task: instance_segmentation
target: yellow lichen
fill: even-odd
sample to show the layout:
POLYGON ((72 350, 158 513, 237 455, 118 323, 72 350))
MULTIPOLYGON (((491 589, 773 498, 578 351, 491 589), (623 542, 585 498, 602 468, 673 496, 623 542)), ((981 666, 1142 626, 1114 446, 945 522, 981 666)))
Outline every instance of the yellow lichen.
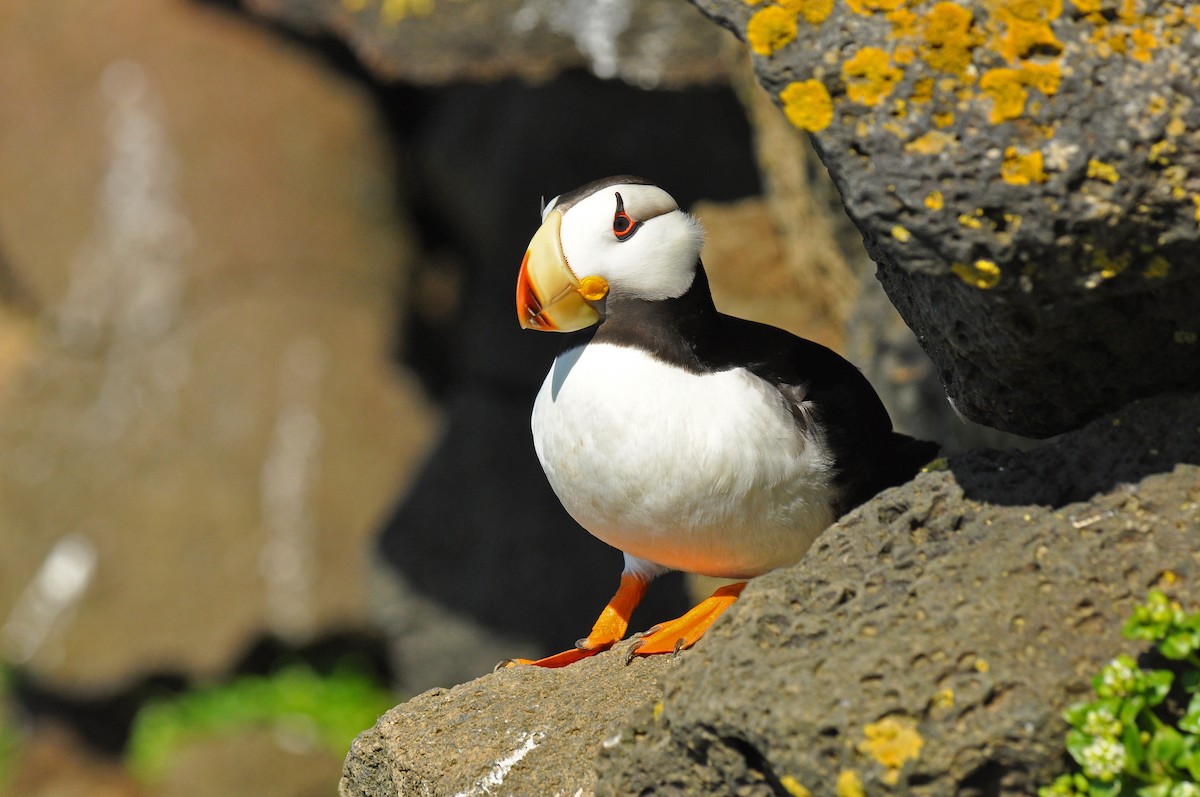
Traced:
POLYGON ((896 224, 892 227, 891 234, 896 240, 902 243, 908 242, 911 238, 911 234, 904 226, 896 224))
POLYGON ((980 87, 987 96, 991 98, 993 104, 989 120, 994 124, 1017 118, 1023 113, 1028 92, 1022 84, 1019 70, 1007 68, 994 68, 985 72, 980 80, 980 87))
POLYGON ((802 16, 809 24, 818 25, 826 20, 832 12, 833 6, 833 0, 780 0, 781 5, 791 11, 802 16))
POLYGON ((1021 66, 1018 76, 1023 85, 1036 89, 1046 96, 1054 95, 1058 90, 1061 79, 1061 70, 1057 63, 1026 63, 1021 66))
POLYGON ((1143 276, 1148 279, 1157 279, 1164 278, 1170 273, 1170 264, 1165 258, 1160 255, 1156 255, 1151 258, 1143 272, 1143 276))
POLYGON ((923 738, 917 730, 915 722, 911 719, 889 716, 877 722, 869 724, 864 728, 864 739, 858 745, 857 749, 871 757, 889 770, 898 771, 906 762, 917 758, 924 743, 923 738))
POLYGON ((1132 259, 1132 254, 1126 252, 1111 256, 1106 250, 1097 250, 1093 255, 1092 260, 1095 271, 1102 280, 1108 280, 1124 272, 1128 267, 1132 259))
POLYGON ((812 797, 811 791, 805 787, 793 776, 789 774, 786 774, 780 778, 780 784, 791 797, 812 797))
POLYGON ((847 0, 847 4, 854 13, 860 15, 871 15, 875 13, 893 11, 902 6, 907 0, 847 0))
POLYGON ((934 82, 932 78, 928 77, 924 77, 916 80, 913 85, 910 101, 916 103, 923 103, 928 102, 932 99, 934 87, 934 82))
POLYGON ((971 64, 973 48, 980 44, 981 38, 974 26, 974 18, 971 11, 954 2, 937 2, 924 18, 922 55, 929 66, 937 70, 962 76, 971 64))
POLYGON ((785 115, 794 126, 809 132, 818 132, 825 129, 833 120, 833 107, 832 100, 824 84, 814 78, 804 81, 794 82, 785 87, 779 96, 785 115))
POLYGON ((939 112, 933 114, 931 118, 936 128, 943 129, 952 126, 954 123, 955 118, 953 112, 939 112))
POLYGON ((836 797, 866 797, 861 779, 855 771, 846 769, 841 771, 837 777, 835 789, 836 797))
POLYGON ((980 229, 982 226, 982 222, 977 216, 964 213, 959 215, 958 218, 960 225, 972 229, 980 229))
POLYGON ((932 704, 936 707, 945 709, 953 707, 955 703, 955 695, 953 690, 949 688, 945 688, 936 693, 932 700, 932 704))
POLYGON ((1200 338, 1196 332, 1188 330, 1176 330, 1173 337, 1175 344, 1194 345, 1200 338))
POLYGON ((944 205, 944 198, 941 191, 936 189, 929 192, 924 199, 924 203, 927 208, 933 211, 938 211, 942 209, 944 205))
POLYGON ((1192 199, 1195 206, 1194 219, 1198 226, 1200 226, 1200 195, 1192 195, 1192 199))
POLYGON ((1152 57, 1152 51, 1157 48, 1158 42, 1154 34, 1144 29, 1138 28, 1130 32, 1130 40, 1133 46, 1130 55, 1136 60, 1143 62, 1149 62, 1152 57))
POLYGON ((990 665, 984 658, 977 658, 974 663, 974 667, 977 672, 985 674, 990 671, 990 665))
POLYGON ((850 59, 843 64, 842 72, 847 84, 847 95, 853 101, 866 105, 875 105, 892 91, 902 76, 902 72, 891 64, 888 54, 877 47, 864 47, 850 59))
POLYGON ((928 155, 939 154, 957 140, 953 135, 937 130, 927 132, 905 145, 905 151, 928 155))
POLYGON ((994 288, 999 282, 1001 275, 1000 269, 994 262, 987 260, 978 260, 973 264, 954 263, 951 267, 952 272, 969 285, 978 289, 987 290, 994 288))
POLYGON ((1168 140, 1161 140, 1151 145, 1148 152, 1148 162, 1155 165, 1164 166, 1169 163, 1169 156, 1175 153, 1176 149, 1174 143, 1168 140))
POLYGON ((1049 23, 1058 18, 1062 11, 1062 0, 991 0, 992 15, 988 25, 995 31, 990 44, 993 50, 1004 56, 1012 64, 1036 54, 1060 54, 1063 46, 1057 39, 1049 23))
POLYGON ((653 719, 654 722, 658 722, 664 710, 664 703, 661 701, 656 701, 652 709, 653 719))
POLYGON ((1102 180, 1111 184, 1116 183, 1119 179, 1119 175, 1115 167, 1109 164, 1094 158, 1088 160, 1087 169, 1087 177, 1090 179, 1102 180))
POLYGON ((1072 0, 1073 4, 1079 12, 1086 15, 1099 13, 1102 8, 1102 0, 1072 0))
POLYGON ((1041 151, 1035 150, 1026 154, 1021 154, 1015 146, 1010 146, 1006 148, 1001 166, 1001 178, 1006 182, 1013 185, 1027 185, 1031 183, 1044 183, 1048 179, 1044 169, 1044 157, 1041 151))
POLYGON ((769 56, 795 39, 798 31, 796 14, 783 7, 773 5, 755 12, 747 24, 747 40, 754 52, 762 56, 769 56))

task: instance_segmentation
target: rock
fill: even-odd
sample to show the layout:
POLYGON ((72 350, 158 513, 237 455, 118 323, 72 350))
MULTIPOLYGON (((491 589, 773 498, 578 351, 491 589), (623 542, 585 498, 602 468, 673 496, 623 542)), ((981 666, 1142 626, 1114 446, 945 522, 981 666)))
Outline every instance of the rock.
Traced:
POLYGON ((1199 242, 1200 148, 1191 132, 1200 126, 1200 106, 1184 77, 1200 71, 1200 17, 1189 3, 1164 2, 1142 13, 1129 4, 984 2, 956 3, 881 2, 750 4, 737 0, 693 0, 702 10, 749 42, 759 79, 796 126, 809 130, 854 222, 860 227, 887 293, 935 363, 948 394, 966 417, 1003 430, 1040 438, 1072 428, 1139 397, 1200 385, 1196 307, 1200 306, 1200 263, 1192 256, 1199 242))
POLYGON ((1147 646, 1122 639, 1119 630, 1131 607, 1155 584, 1166 584, 1189 607, 1200 602, 1194 532, 1200 519, 1200 395, 1149 399, 1033 452, 975 451, 950 459, 948 470, 924 474, 908 485, 886 492, 832 526, 799 565, 752 581, 737 606, 664 681, 663 707, 656 721, 641 715, 600 755, 597 794, 762 793, 833 795, 837 783, 858 782, 870 793, 1030 795, 1064 769, 1065 726, 1060 710, 1084 696, 1098 667, 1122 651, 1143 652, 1147 646))
POLYGON ((420 84, 442 84, 458 81, 489 81, 511 76, 543 81, 566 69, 585 66, 601 78, 617 77, 642 87, 721 81, 725 67, 711 55, 719 46, 721 34, 674 0, 592 2, 588 0, 496 0, 486 3, 440 0, 243 0, 252 11, 310 35, 332 33, 350 44, 364 64, 380 78, 420 84))
POLYGON ((948 467, 881 494, 831 527, 798 565, 755 579, 735 606, 696 647, 678 656, 623 665, 625 645, 557 672, 517 668, 418 698, 394 710, 354 745, 347 760, 342 795, 453 793, 479 784, 503 760, 510 793, 591 793, 594 760, 596 794, 844 794, 856 782, 869 793, 1029 795, 1064 767, 1064 706, 1087 693, 1091 675, 1116 654, 1147 649, 1120 637, 1122 620, 1152 585, 1165 586, 1191 608, 1200 603, 1194 530, 1200 522, 1200 395, 1177 395, 1145 400, 1033 451, 973 451, 949 459, 948 467), (514 758, 539 729, 551 740, 563 714, 570 712, 575 749, 568 761, 551 753, 514 758), (630 695, 625 684, 650 667, 663 667, 661 686, 630 695), (591 722, 589 708, 598 695, 620 706, 591 722))
POLYGON ((0 94, 0 247, 22 302, 0 310, 0 643, 7 661, 27 667, 44 685, 81 693, 114 689, 150 670, 176 670, 193 676, 220 673, 251 640, 271 630, 295 643, 333 628, 367 623, 363 552, 395 489, 423 454, 434 416, 414 379, 397 376, 388 358, 401 270, 411 261, 411 234, 395 219, 388 146, 370 93, 294 47, 281 45, 211 4, 114 2, 103 8, 73 0, 49 7, 6 6, 0 14, 0 72, 20 76, 0 94))
POLYGON ((610 742, 631 710, 653 699, 660 689, 659 678, 675 669, 680 659, 668 656, 636 659, 625 665, 624 652, 632 643, 625 643, 604 654, 560 670, 525 667, 511 668, 451 689, 433 689, 393 709, 356 739, 347 758, 339 790, 340 797, 379 797, 383 795, 451 795, 517 794, 562 795, 591 794, 595 785, 595 750, 610 742))

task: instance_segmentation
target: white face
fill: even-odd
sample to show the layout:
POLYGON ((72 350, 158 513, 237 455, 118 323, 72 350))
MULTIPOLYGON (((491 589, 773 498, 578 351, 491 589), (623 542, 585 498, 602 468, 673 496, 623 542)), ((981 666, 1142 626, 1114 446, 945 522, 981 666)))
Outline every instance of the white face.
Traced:
MULTIPOLYGON (((603 277, 609 284, 610 295, 651 300, 674 298, 684 294, 692 284, 703 240, 703 229, 697 220, 681 211, 671 195, 654 185, 616 184, 605 187, 567 207, 563 213, 560 237, 563 254, 572 272, 579 278, 591 275, 603 277)), ((543 218, 559 204, 557 196, 543 210, 543 218)))

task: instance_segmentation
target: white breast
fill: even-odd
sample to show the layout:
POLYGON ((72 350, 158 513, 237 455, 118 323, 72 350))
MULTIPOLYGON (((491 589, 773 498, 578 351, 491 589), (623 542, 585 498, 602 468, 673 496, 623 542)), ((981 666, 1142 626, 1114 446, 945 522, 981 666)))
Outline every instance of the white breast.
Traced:
POLYGON ((698 376, 666 364, 637 349, 593 343, 559 355, 535 402, 532 425, 536 451, 553 489, 573 518, 596 537, 630 554, 673 569, 725 577, 749 577, 798 560, 817 535, 834 520, 830 505, 831 459, 819 436, 801 436, 782 397, 772 386, 742 368, 698 376))

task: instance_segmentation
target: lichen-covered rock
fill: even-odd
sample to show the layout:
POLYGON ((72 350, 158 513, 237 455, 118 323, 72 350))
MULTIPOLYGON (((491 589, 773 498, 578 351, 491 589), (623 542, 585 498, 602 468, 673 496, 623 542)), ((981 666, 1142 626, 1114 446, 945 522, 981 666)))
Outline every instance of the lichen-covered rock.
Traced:
POLYGON ((1119 629, 1130 608, 1153 585, 1165 585, 1191 607, 1200 599, 1196 538, 1200 511, 1200 396, 1149 400, 1032 452, 974 452, 950 459, 948 470, 924 474, 908 485, 886 492, 833 526, 799 565, 753 581, 726 622, 719 623, 667 679, 657 716, 642 714, 600 756, 597 794, 843 794, 856 783, 870 794, 950 795, 1029 795, 1064 768, 1064 706, 1082 697, 1099 666, 1120 652, 1142 653, 1147 645, 1122 640, 1119 629))
POLYGON ((998 428, 1034 437, 1061 432, 1140 397, 1200 383, 1200 151, 1195 134, 1200 118, 1192 77, 1200 71, 1200 8, 1185 2, 1142 3, 1099 0, 990 0, 956 3, 921 0, 786 0, 751 4, 738 0, 693 0, 701 9, 748 42, 760 81, 795 125, 810 132, 873 256, 887 292, 934 360, 949 393, 965 416, 998 428))
POLYGON ((677 0, 611 0, 602 3, 591 0, 492 0, 488 3, 459 0, 243 0, 252 11, 308 33, 332 33, 349 44, 366 66, 378 77, 422 84, 518 77, 544 81, 565 69, 586 67, 601 78, 617 77, 640 86, 674 85, 725 80, 725 64, 712 56, 722 34, 677 0))

